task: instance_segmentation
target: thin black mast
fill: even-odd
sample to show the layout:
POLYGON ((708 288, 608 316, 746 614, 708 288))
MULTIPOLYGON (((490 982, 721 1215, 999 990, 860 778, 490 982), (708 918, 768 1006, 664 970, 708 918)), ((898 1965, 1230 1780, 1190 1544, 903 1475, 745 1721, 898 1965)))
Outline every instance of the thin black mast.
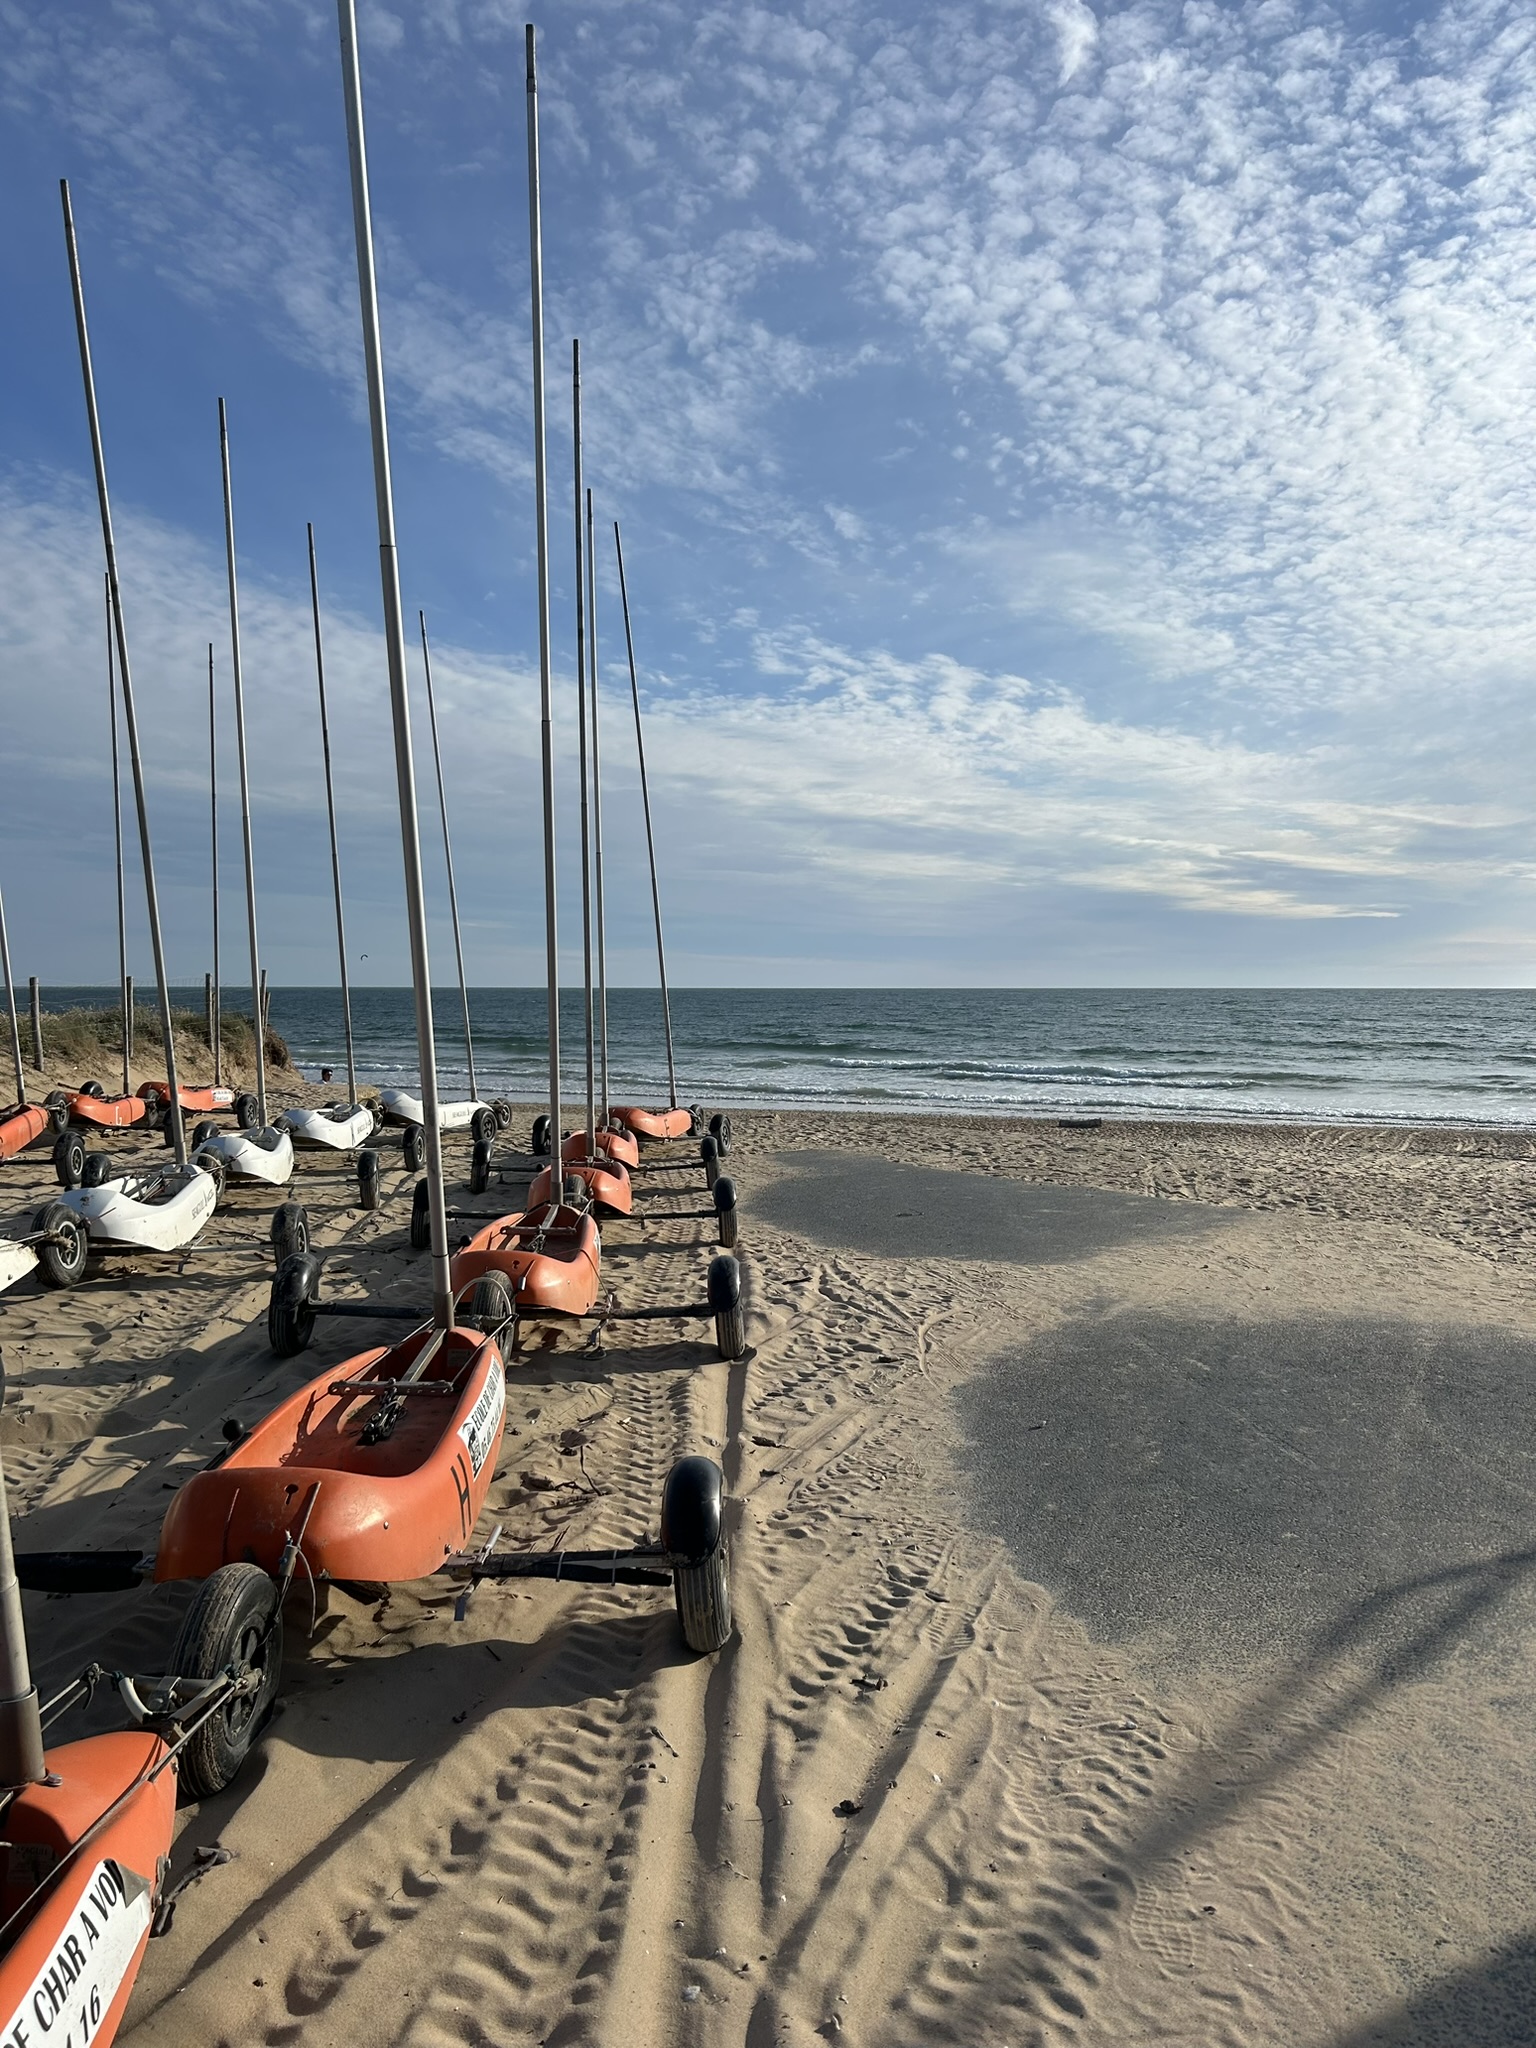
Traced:
POLYGON ((307 523, 308 559, 327 804, 349 1095, 349 1107, 356 1105, 358 1099, 340 868, 327 704, 324 679, 323 654, 315 549, 312 523, 307 523))
POLYGON ((678 1105, 672 1031, 656 860, 633 641, 619 525, 615 521, 614 530, 632 697, 653 903, 671 1107, 675 1110, 678 1105))

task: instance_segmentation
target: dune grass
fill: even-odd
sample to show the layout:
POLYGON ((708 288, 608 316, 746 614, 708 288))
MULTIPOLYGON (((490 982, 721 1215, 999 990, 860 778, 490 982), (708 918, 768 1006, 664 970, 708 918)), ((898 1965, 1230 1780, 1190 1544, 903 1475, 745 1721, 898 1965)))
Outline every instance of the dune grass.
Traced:
MULTIPOLYGON (((118 1007, 97 1009, 79 1008, 43 1012, 43 1038, 48 1060, 77 1064, 97 1058, 107 1051, 120 1053, 122 1012, 118 1007)), ((253 1051, 252 1021, 240 1013, 223 1013, 220 1020, 220 1045, 225 1056, 246 1067, 251 1063, 253 1051)), ((146 1049, 163 1045, 159 1010, 134 1003, 134 1046, 136 1058, 146 1049)), ((208 1048, 210 1043, 206 1017, 203 1010, 177 1007, 172 1009, 172 1025, 177 1037, 208 1048)), ((268 1026, 265 1041, 266 1060, 271 1067, 285 1068, 292 1064, 286 1042, 268 1026)))

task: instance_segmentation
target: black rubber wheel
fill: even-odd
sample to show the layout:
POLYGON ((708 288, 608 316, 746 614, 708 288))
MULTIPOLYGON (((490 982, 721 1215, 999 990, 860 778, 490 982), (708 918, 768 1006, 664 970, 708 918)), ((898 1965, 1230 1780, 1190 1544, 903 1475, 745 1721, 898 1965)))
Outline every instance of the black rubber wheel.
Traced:
POLYGON ((716 1113, 709 1120, 709 1132, 716 1137, 720 1158, 727 1156, 731 1148, 731 1120, 728 1114, 716 1113))
POLYGON ((164 1107, 156 1097, 150 1096, 140 1098, 144 1103, 144 1113, 140 1120, 140 1128, 147 1132, 153 1132, 161 1128, 164 1120, 164 1107))
POLYGON ((482 1138, 477 1140, 472 1149, 469 1173, 469 1187, 472 1194, 478 1195, 485 1192, 489 1184, 492 1156, 492 1139, 482 1138))
POLYGON ((75 1189, 81 1185, 86 1159, 84 1139, 79 1132, 67 1130, 56 1140, 52 1153, 54 1167, 60 1186, 66 1189, 75 1189))
POLYGON ((254 1691, 231 1700, 203 1722, 180 1752, 180 1784, 199 1799, 221 1792, 234 1778, 269 1715, 281 1678, 283 1631, 276 1582, 256 1564, 236 1563, 223 1566, 201 1584, 184 1620, 171 1656, 171 1671, 184 1678, 210 1680, 231 1667, 240 1675, 255 1670, 260 1681, 254 1691))
POLYGON ((236 1096, 233 1107, 237 1125, 243 1132, 257 1129, 260 1121, 259 1105, 255 1095, 248 1093, 241 1093, 236 1096))
POLYGON ((511 1105, 503 1099, 497 1099, 492 1105, 497 1131, 504 1131, 511 1126, 512 1115, 511 1105))
POLYGON ((711 1135, 706 1135, 701 1141, 700 1151, 704 1169, 706 1185, 712 1189, 719 1175, 719 1150, 718 1141, 711 1135))
POLYGON ((97 1100, 104 1100, 106 1093, 104 1086, 99 1081, 89 1080, 81 1083, 76 1092, 93 1098, 97 1100))
POLYGON ((45 1106, 48 1116, 48 1129, 56 1137, 63 1134, 69 1127, 69 1106, 67 1101, 58 1090, 46 1100, 45 1106))
POLYGON ((476 1142, 493 1140, 498 1127, 495 1112, 488 1106, 476 1111, 471 1121, 471 1135, 476 1142))
POLYGON ((722 1175, 716 1182, 712 1191, 718 1229, 718 1241, 722 1247, 733 1247, 737 1241, 737 1204, 734 1183, 730 1177, 722 1175))
POLYGON ((85 1155, 80 1181, 81 1187, 90 1188, 98 1187, 112 1177, 112 1162, 109 1154, 102 1152, 90 1152, 85 1155))
POLYGON ((320 1264, 311 1253, 293 1254, 283 1261, 274 1278, 269 1299, 268 1322, 269 1343, 274 1355, 284 1358, 295 1356, 307 1348, 312 1338, 315 1319, 312 1303, 318 1292, 320 1264))
POLYGON ((688 1112, 690 1119, 690 1128, 689 1135, 693 1137, 700 1137, 708 1128, 706 1119, 702 1108, 696 1103, 688 1106, 688 1112))
POLYGON ((472 1326, 485 1335, 492 1335, 513 1319, 515 1312, 515 1302, 510 1288, 501 1274, 489 1272, 482 1275, 474 1284, 463 1304, 457 1319, 472 1326))
POLYGON ((270 1225, 270 1236, 279 1266, 290 1255, 306 1252, 309 1248, 310 1234, 307 1213, 302 1203, 287 1199, 274 1210, 270 1225))
POLYGON ((707 1276, 707 1298, 715 1317, 716 1341, 719 1356, 726 1361, 740 1360, 746 1349, 744 1311, 741 1300, 740 1266, 731 1253, 721 1252, 712 1257, 707 1276))
POLYGON ((723 1530, 723 1476, 718 1466, 701 1456, 680 1459, 668 1473, 662 1499, 661 1538, 664 1549, 690 1561, 674 1568, 674 1595, 684 1640, 694 1652, 707 1655, 725 1646, 733 1631, 729 1581, 728 1545, 723 1530))
POLYGON ((380 1202, 380 1174, 381 1164, 379 1152, 371 1149, 364 1149, 357 1154, 356 1161, 360 1206, 365 1210, 377 1210, 380 1202))
POLYGON ((216 1121, 210 1118, 206 1118, 197 1122, 192 1128, 189 1140, 189 1149, 195 1151, 219 1135, 219 1127, 216 1121))
POLYGON ((430 1207, 427 1181, 423 1179, 416 1184, 413 1195, 410 1228, 410 1242, 413 1250, 422 1251, 429 1249, 431 1238, 430 1207))
POLYGON ((215 1210, 223 1199, 226 1185, 225 1162, 220 1154, 210 1150, 197 1152, 193 1157, 192 1163, 215 1182, 215 1210))
POLYGON ((547 1113, 535 1118, 532 1128, 531 1139, 531 1149, 534 1155, 542 1156, 550 1151, 550 1119, 547 1113))
POLYGON ((425 1130, 420 1124, 412 1123, 406 1126, 402 1134, 401 1147, 404 1166, 408 1172, 419 1172, 424 1163, 426 1154, 425 1130))
POLYGON ((61 1202, 50 1202, 39 1209, 34 1218, 33 1231, 44 1234, 44 1241, 37 1246, 40 1274, 47 1285, 62 1289, 74 1286, 84 1275, 88 1250, 88 1234, 83 1220, 61 1202))

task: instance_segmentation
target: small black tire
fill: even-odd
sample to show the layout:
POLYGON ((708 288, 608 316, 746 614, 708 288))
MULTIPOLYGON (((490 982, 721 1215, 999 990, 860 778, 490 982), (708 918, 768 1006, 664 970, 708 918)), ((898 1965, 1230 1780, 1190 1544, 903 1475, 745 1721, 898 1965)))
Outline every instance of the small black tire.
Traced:
POLYGON ((381 1164, 379 1152, 370 1148, 359 1151, 356 1158, 359 1199, 360 1206, 365 1210, 377 1210, 380 1204, 380 1176, 381 1164))
POLYGON ((498 1098, 492 1105, 494 1115, 498 1132, 504 1131, 510 1127, 512 1116, 512 1109, 510 1104, 503 1099, 498 1098))
POLYGON ((192 1128, 189 1141, 189 1149, 195 1151, 219 1135, 219 1127, 216 1121, 210 1118, 205 1118, 196 1123, 192 1128))
POLYGON ((726 1361, 738 1361, 746 1351, 745 1319, 741 1296, 740 1268, 736 1259, 728 1252, 720 1252, 711 1259, 707 1277, 707 1298, 715 1317, 716 1345, 719 1356, 726 1361))
POLYGON ((88 1152, 84 1158, 79 1185, 85 1188, 99 1187, 112 1178, 112 1163, 110 1155, 104 1152, 88 1152))
POLYGON ((405 1171, 418 1173, 424 1164, 426 1153, 426 1135, 422 1125, 410 1122, 403 1130, 401 1142, 402 1155, 405 1171))
POLYGON ((543 1156, 551 1151, 550 1137, 551 1121, 547 1113, 534 1118, 531 1135, 531 1151, 536 1156, 543 1156))
POLYGON ((678 1460, 669 1471, 663 1490, 660 1539, 665 1550, 688 1561, 674 1568, 674 1597, 685 1642, 696 1654, 712 1654, 729 1642, 733 1629, 729 1582, 729 1550, 723 1527, 723 1474, 713 1461, 697 1455, 678 1460))
POLYGON ((470 1127, 473 1140, 477 1142, 494 1140, 498 1126, 494 1110, 488 1106, 475 1111, 470 1127))
POLYGON ((704 1169, 706 1185, 712 1189, 719 1175, 719 1150, 718 1141, 711 1135, 706 1135, 701 1141, 700 1151, 704 1169))
POLYGON ((410 1244, 415 1251, 429 1250, 431 1239, 430 1201, 427 1180, 423 1179, 417 1182, 413 1194, 410 1227, 410 1244))
POLYGON ((738 1237, 737 1202, 734 1182, 730 1177, 722 1175, 715 1183, 712 1193, 717 1222, 719 1244, 723 1247, 734 1247, 738 1237))
POLYGON ((731 1120, 728 1114, 716 1112, 709 1120, 709 1131, 717 1140, 719 1156, 724 1157, 728 1155, 731 1148, 731 1120))
POLYGON ((69 1128, 69 1105, 61 1091, 54 1091, 44 1104, 48 1117, 48 1129, 55 1138, 61 1135, 69 1128))
POLYGON ((89 1244, 88 1232, 83 1220, 63 1203, 50 1202, 37 1211, 32 1228, 44 1237, 37 1249, 41 1277, 47 1285, 60 1289, 73 1287, 84 1276, 89 1244))
POLYGON ((81 1185, 86 1159, 84 1139, 78 1131, 66 1130, 56 1141, 53 1150, 53 1164, 59 1184, 66 1189, 75 1189, 81 1185))
POLYGON ((513 1294, 501 1273, 487 1272, 479 1277, 466 1297, 458 1319, 486 1335, 493 1335, 514 1318, 516 1312, 513 1294))
POLYGON ((243 1131, 255 1130, 260 1122, 259 1104, 255 1095, 248 1093, 241 1093, 236 1096, 233 1106, 237 1127, 243 1131))
POLYGON ((492 1139, 482 1138, 477 1140, 472 1149, 468 1181, 470 1192, 476 1195, 484 1194, 489 1185, 492 1157, 492 1139))
POLYGON ((268 1312, 268 1332, 270 1349, 280 1358, 296 1356, 307 1348, 312 1338, 315 1319, 314 1303, 319 1287, 319 1262, 310 1252, 291 1254, 280 1265, 272 1283, 268 1312))
POLYGON ((690 1104, 688 1110, 690 1121, 689 1137, 700 1137, 707 1129, 707 1122, 701 1107, 696 1104, 690 1104))
POLYGON ((140 1098, 144 1103, 144 1112, 140 1120, 140 1127, 143 1131, 151 1133, 160 1129, 164 1119, 164 1105, 154 1096, 140 1098))
POLYGON ((270 1225, 270 1236, 279 1266, 290 1255, 309 1251, 310 1233, 307 1212, 301 1202, 287 1199, 274 1210, 270 1225))
POLYGON ((232 1782, 271 1711, 281 1678, 283 1631, 277 1584, 260 1566, 245 1562, 223 1565, 202 1583, 185 1617, 172 1654, 171 1669, 179 1677, 209 1681, 232 1667, 239 1676, 253 1669, 260 1675, 257 1689, 228 1702, 202 1722, 180 1752, 179 1773, 182 1786, 196 1798, 212 1797, 232 1782))
POLYGON ((215 1182, 215 1209, 217 1209, 224 1196, 226 1185, 225 1161, 221 1155, 212 1150, 200 1151, 193 1156, 192 1163, 215 1182))
POLYGON ((76 1092, 93 1098, 97 1100, 104 1100, 106 1093, 104 1086, 99 1081, 90 1080, 81 1082, 76 1092))

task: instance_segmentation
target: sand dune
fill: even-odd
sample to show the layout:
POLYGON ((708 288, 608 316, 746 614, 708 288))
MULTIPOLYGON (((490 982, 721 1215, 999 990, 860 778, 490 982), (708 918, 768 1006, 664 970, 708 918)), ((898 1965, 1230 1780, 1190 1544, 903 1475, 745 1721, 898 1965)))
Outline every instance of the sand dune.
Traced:
MULTIPOLYGON (((1098 1641, 977 1521, 954 1394, 997 1354, 1118 1302, 1213 1316, 1332 1310, 1344 1297, 1432 1319, 1511 1324, 1529 1316, 1522 1246, 1531 1149, 1525 1139, 1146 1126, 1079 1135, 1036 1124, 825 1116, 739 1116, 731 1167, 742 1193, 752 1358, 720 1364, 701 1325, 637 1324, 597 1355, 546 1331, 511 1365, 507 1433, 487 1515, 519 1542, 621 1543, 655 1531, 661 1477, 680 1451, 710 1449, 730 1480, 736 1641, 713 1659, 685 1652, 665 1591, 484 1585, 457 1624, 450 1587, 330 1590, 317 1616, 293 1599, 282 1708, 235 1786, 182 1816, 177 1873, 215 1843, 232 1854, 182 1897, 170 1935, 151 1945, 124 2038, 137 2043, 746 2043, 1296 2043, 1522 2038, 1431 2027, 1426 1994, 1520 1937, 1531 1886, 1488 1828, 1476 1870, 1477 1815, 1508 1809, 1518 1743, 1499 1756, 1498 1717, 1452 1664, 1393 1691, 1348 1653, 1298 1669, 1170 1671, 1133 1641, 1098 1641), (756 1212, 806 1147, 1218 1204, 1220 1230, 1117 1244, 1055 1263, 873 1255, 813 1240, 756 1212)), ((233 1256, 50 1297, 23 1289, 0 1307, 9 1375, 4 1437, 22 1546, 151 1543, 171 1485, 208 1454, 226 1414, 248 1415, 349 1347, 347 1327, 323 1324, 308 1358, 278 1365, 264 1342, 265 1263, 233 1256)), ((93 1656, 151 1668, 171 1641, 182 1592, 28 1602, 43 1683, 93 1656)), ((304 1187, 338 1291, 416 1288, 398 1167, 385 1208, 364 1215, 340 1166, 303 1162, 304 1187)), ((697 1221, 607 1227, 605 1271, 637 1305, 698 1290, 711 1232, 697 1221)), ((268 1202, 237 1195, 219 1235, 260 1234, 268 1202)), ((25 1161, 7 1181, 14 1197, 42 1171, 25 1161)))

